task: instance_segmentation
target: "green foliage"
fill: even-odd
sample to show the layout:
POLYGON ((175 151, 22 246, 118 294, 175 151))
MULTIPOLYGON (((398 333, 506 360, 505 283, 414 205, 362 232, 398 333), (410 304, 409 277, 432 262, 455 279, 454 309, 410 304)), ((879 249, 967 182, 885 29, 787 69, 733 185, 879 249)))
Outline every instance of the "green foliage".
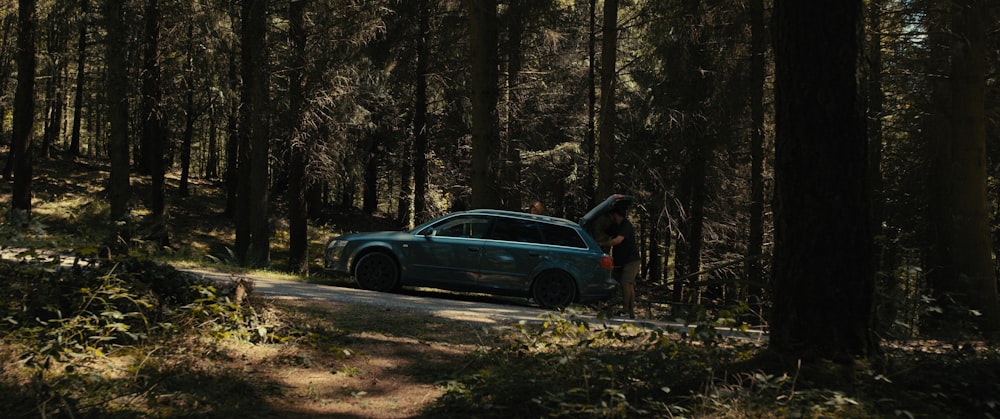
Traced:
POLYGON ((912 417, 925 413, 930 417, 979 417, 997 413, 1000 365, 996 352, 967 347, 957 356, 947 353, 918 356, 903 350, 885 354, 899 364, 882 371, 869 365, 801 365, 785 373, 767 371, 774 369, 757 360, 763 347, 738 339, 726 339, 718 334, 701 334, 712 323, 704 323, 688 330, 641 329, 627 323, 617 327, 595 327, 571 316, 552 315, 540 324, 519 324, 501 344, 475 353, 468 372, 440 384, 447 392, 426 412, 425 416, 524 417, 912 417))
POLYGON ((717 363, 736 360, 738 352, 688 343, 670 331, 641 329, 629 324, 616 327, 594 328, 586 322, 575 318, 552 315, 538 327, 521 323, 504 344, 478 353, 476 373, 447 382, 448 393, 439 400, 432 413, 467 414, 481 415, 486 411, 488 417, 635 417, 679 415, 685 412, 682 395, 699 387, 699 382, 717 363))
MULTIPOLYGON (((7 279, 0 284, 0 338, 1 344, 18 352, 16 366, 10 372, 22 370, 30 377, 30 385, 14 389, 3 397, 4 402, 23 406, 26 400, 34 400, 34 413, 42 415, 102 415, 115 411, 109 401, 128 396, 130 392, 146 392, 139 381, 124 384, 102 374, 94 365, 112 352, 123 353, 154 351, 157 346, 194 331, 218 339, 238 339, 255 342, 272 339, 279 324, 248 303, 238 304, 250 290, 251 284, 245 280, 237 280, 230 284, 215 284, 175 270, 171 267, 133 258, 97 260, 87 265, 60 266, 56 263, 19 263, 0 261, 0 276, 7 279)), ((0 374, 6 384, 10 376, 0 374)))

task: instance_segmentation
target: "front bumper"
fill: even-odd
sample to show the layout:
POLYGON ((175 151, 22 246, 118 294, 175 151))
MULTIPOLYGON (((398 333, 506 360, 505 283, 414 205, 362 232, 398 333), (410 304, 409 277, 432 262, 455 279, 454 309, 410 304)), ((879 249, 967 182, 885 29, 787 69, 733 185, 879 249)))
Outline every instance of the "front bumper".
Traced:
POLYGON ((340 240, 334 239, 327 244, 324 254, 324 269, 331 272, 348 273, 348 258, 345 252, 348 242, 340 240))

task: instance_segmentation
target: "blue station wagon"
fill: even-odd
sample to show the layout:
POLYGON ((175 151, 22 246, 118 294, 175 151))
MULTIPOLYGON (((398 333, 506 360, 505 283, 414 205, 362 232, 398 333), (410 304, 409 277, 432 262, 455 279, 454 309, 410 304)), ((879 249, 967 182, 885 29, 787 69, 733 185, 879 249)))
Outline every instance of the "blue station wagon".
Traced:
POLYGON ((351 275, 362 289, 391 292, 405 286, 421 286, 443 289, 532 298, 537 304, 547 308, 560 308, 576 302, 583 303, 607 299, 613 295, 617 285, 612 277, 613 261, 579 224, 561 218, 498 210, 472 210, 453 213, 428 222, 409 231, 356 233, 333 238, 328 242, 325 253, 325 267, 328 271, 351 275))

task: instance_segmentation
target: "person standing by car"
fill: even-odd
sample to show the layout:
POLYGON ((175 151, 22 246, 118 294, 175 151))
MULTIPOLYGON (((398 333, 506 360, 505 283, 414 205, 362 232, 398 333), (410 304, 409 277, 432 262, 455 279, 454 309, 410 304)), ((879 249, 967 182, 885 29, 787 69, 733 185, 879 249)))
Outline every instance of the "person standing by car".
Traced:
POLYGON ((601 245, 611 246, 611 254, 614 260, 614 275, 623 290, 623 302, 624 314, 633 319, 635 318, 635 283, 640 264, 640 257, 636 243, 634 226, 627 218, 626 209, 616 208, 609 212, 612 222, 607 231, 608 239, 601 245))

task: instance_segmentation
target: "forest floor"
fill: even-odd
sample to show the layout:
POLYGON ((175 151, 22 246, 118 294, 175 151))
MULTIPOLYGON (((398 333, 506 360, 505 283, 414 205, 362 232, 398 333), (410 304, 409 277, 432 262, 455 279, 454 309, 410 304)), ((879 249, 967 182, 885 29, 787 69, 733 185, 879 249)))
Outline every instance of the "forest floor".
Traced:
MULTIPOLYGON (((209 339, 200 333, 165 346, 140 349, 141 354, 126 352, 102 358, 100 373, 114 378, 132 374, 143 393, 116 399, 115 403, 139 405, 151 416, 354 418, 563 416, 587 417, 1000 417, 1000 354, 995 346, 978 341, 884 340, 882 354, 846 379, 839 372, 812 374, 815 379, 750 370, 719 376, 717 372, 743 364, 764 348, 754 344, 688 336, 672 331, 641 331, 625 328, 596 335, 581 331, 576 323, 551 320, 538 331, 517 323, 483 327, 409 311, 315 301, 266 299, 258 296, 250 298, 254 312, 274 329, 289 330, 283 337, 254 343, 239 339, 209 339)), ((32 221, 28 231, 18 231, 0 221, 0 248, 35 249, 79 254, 96 253, 107 238, 103 220, 108 210, 101 188, 107 178, 106 168, 97 163, 57 159, 36 159, 32 221)), ((225 198, 220 183, 193 179, 190 197, 177 197, 177 176, 168 176, 170 247, 143 242, 142 203, 149 191, 140 178, 133 178, 138 249, 179 267, 197 266, 232 273, 233 277, 275 276, 305 282, 350 286, 339 279, 318 275, 305 278, 282 274, 285 251, 283 221, 275 217, 271 270, 247 271, 232 267, 229 251, 234 235, 231 222, 223 215, 225 198)), ((338 231, 394 228, 388 221, 346 212, 310 229, 312 264, 318 272, 324 239, 338 231)), ((4 339, 0 344, 0 392, 31 381, 11 369, 24 347, 4 339)), ((17 417, 37 417, 46 400, 32 399, 16 404, 0 395, 0 409, 17 417)), ((10 207, 9 183, 0 194, 0 207, 10 207)))
MULTIPOLYGON (((163 362, 174 362, 185 369, 202 373, 190 375, 188 386, 203 387, 194 398, 216 407, 212 416, 223 416, 237 408, 245 417, 414 417, 445 392, 441 382, 459 371, 469 362, 463 358, 482 342, 484 332, 457 322, 450 322, 417 313, 391 311, 328 302, 284 300, 280 302, 260 297, 253 302, 258 309, 279 314, 280 322, 294 324, 296 329, 314 334, 304 344, 272 343, 249 343, 238 339, 207 344, 194 356, 176 356, 163 362), (256 406, 247 412, 238 406, 256 406), (219 377, 228 377, 222 385, 219 377)), ((137 220, 135 227, 137 247, 163 258, 177 267, 205 267, 242 278, 265 276, 324 284, 350 286, 341 279, 319 275, 304 277, 282 274, 288 244, 282 242, 284 221, 276 217, 272 256, 275 264, 270 269, 251 271, 232 266, 233 223, 223 214, 225 199, 221 183, 192 179, 189 197, 178 196, 178 176, 167 175, 169 248, 142 239, 153 227, 143 224, 143 202, 149 194, 147 181, 132 177, 132 198, 137 220)), ((0 245, 7 260, 23 258, 10 249, 31 249, 28 253, 42 259, 47 250, 69 255, 96 252, 108 239, 108 232, 101 227, 108 208, 102 189, 108 174, 105 166, 83 160, 71 161, 57 158, 48 160, 39 159, 34 171, 32 223, 27 233, 5 235, 0 245)), ((335 226, 326 225, 311 228, 311 270, 319 273, 323 246, 335 226)), ((330 221, 344 223, 349 228, 391 228, 387 222, 374 218, 355 219, 337 216, 330 221)), ((0 207, 10 208, 9 182, 0 195, 0 207)), ((206 343, 198 341, 191 350, 206 343)))

